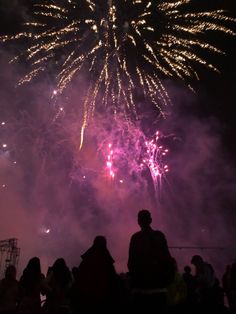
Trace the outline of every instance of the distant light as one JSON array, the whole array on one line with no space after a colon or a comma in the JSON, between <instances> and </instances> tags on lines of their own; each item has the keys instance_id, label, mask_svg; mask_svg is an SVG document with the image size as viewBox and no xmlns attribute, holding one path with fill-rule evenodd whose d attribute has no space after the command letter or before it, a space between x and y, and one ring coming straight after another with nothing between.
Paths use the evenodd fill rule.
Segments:
<instances>
[{"instance_id":1,"label":"distant light","mask_svg":"<svg viewBox=\"0 0 236 314\"><path fill-rule=\"evenodd\" d=\"M53 93L55 95L57 95L58 91L57 93L57 90L54 90Z\"/></svg>"},{"instance_id":2,"label":"distant light","mask_svg":"<svg viewBox=\"0 0 236 314\"><path fill-rule=\"evenodd\" d=\"M50 233L51 231L51 229L46 226L47 227L44 226L40 228L40 233L45 235Z\"/></svg>"},{"instance_id":3,"label":"distant light","mask_svg":"<svg viewBox=\"0 0 236 314\"><path fill-rule=\"evenodd\" d=\"M65 109L62 107L60 107L59 110L62 111Z\"/></svg>"},{"instance_id":4,"label":"distant light","mask_svg":"<svg viewBox=\"0 0 236 314\"><path fill-rule=\"evenodd\" d=\"M5 188L6 188L6 184L3 184L2 187Z\"/></svg>"},{"instance_id":5,"label":"distant light","mask_svg":"<svg viewBox=\"0 0 236 314\"><path fill-rule=\"evenodd\" d=\"M96 33L97 30L97 26L95 25L93 25L92 28Z\"/></svg>"},{"instance_id":6,"label":"distant light","mask_svg":"<svg viewBox=\"0 0 236 314\"><path fill-rule=\"evenodd\" d=\"M15 161L12 163L16 164L18 162Z\"/></svg>"},{"instance_id":7,"label":"distant light","mask_svg":"<svg viewBox=\"0 0 236 314\"><path fill-rule=\"evenodd\" d=\"M119 180L119 181L122 185L124 181L123 180Z\"/></svg>"},{"instance_id":8,"label":"distant light","mask_svg":"<svg viewBox=\"0 0 236 314\"><path fill-rule=\"evenodd\" d=\"M86 179L86 176L84 174L83 179Z\"/></svg>"},{"instance_id":9,"label":"distant light","mask_svg":"<svg viewBox=\"0 0 236 314\"><path fill-rule=\"evenodd\" d=\"M3 122L1 122L1 125L5 125L6 124L3 120Z\"/></svg>"},{"instance_id":10,"label":"distant light","mask_svg":"<svg viewBox=\"0 0 236 314\"><path fill-rule=\"evenodd\" d=\"M7 144L2 144L2 147L5 148L7 147Z\"/></svg>"}]
</instances>

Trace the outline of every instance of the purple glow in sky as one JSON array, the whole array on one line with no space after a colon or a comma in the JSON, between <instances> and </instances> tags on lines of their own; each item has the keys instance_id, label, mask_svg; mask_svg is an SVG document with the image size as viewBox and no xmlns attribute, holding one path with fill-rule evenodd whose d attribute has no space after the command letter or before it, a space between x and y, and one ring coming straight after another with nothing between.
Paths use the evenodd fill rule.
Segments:
<instances>
[{"instance_id":1,"label":"purple glow in sky","mask_svg":"<svg viewBox=\"0 0 236 314\"><path fill-rule=\"evenodd\" d=\"M232 118L235 126L234 115L230 108L235 108L235 66L234 45L232 44L231 58L225 63L222 75L217 78L202 74L203 80L195 84L199 95L192 95L177 82L166 81L171 98L174 102L174 106L164 108L167 119L161 119L154 108L146 113L144 100L137 91L137 109L140 113L140 119L132 117L132 123L118 113L116 118L108 111L100 108L86 131L84 145L80 151L80 133L83 116L83 96L90 83L83 76L72 84L64 96L59 96L54 82L49 74L21 88L16 88L17 83L24 72L28 70L22 62L14 67L8 65L9 55L14 55L15 46L5 50L0 50L1 81L0 100L0 239L17 237L21 248L19 272L24 268L29 258L33 256L40 256L44 270L58 257L64 256L70 266L79 265L80 256L91 244L96 235L101 234L107 236L108 246L115 260L115 266L118 271L126 271L129 240L132 233L138 230L136 216L139 209L146 208L151 210L153 217L153 227L158 228L165 232L170 246L219 247L219 243L224 243L224 255L220 249L212 250L172 250L172 254L177 257L180 267L190 263L191 256L196 253L202 255L220 271L230 262L235 261L236 189L235 179L236 175L235 158L231 158L223 137L229 139L228 144L234 147L233 127L228 129L226 122ZM19 8L19 1L14 0L3 9L6 13L13 8ZM27 21L27 13L21 6L21 13Z\"/></svg>"}]
</instances>

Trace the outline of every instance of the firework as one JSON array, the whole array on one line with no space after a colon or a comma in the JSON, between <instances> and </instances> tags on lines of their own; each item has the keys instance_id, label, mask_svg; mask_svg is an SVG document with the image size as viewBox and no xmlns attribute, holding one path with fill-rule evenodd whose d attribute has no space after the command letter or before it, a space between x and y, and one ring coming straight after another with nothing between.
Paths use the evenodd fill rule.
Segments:
<instances>
[{"instance_id":1,"label":"firework","mask_svg":"<svg viewBox=\"0 0 236 314\"><path fill-rule=\"evenodd\" d=\"M145 156L143 159L143 163L140 163L142 167L144 163L149 169L154 183L155 188L157 185L158 179L162 179L161 178L165 173L169 171L168 166L167 164L163 164L163 156L164 156L168 153L168 149L164 148L162 145L158 145L160 134L158 130L155 134L155 138L149 141L145 141L145 145L146 149Z\"/></svg>"},{"instance_id":2,"label":"firework","mask_svg":"<svg viewBox=\"0 0 236 314\"><path fill-rule=\"evenodd\" d=\"M100 151L105 161L105 170L106 174L109 178L114 180L116 178L117 183L124 183L123 177L128 175L131 177L135 175L137 178L141 179L142 175L147 169L152 179L154 187L157 193L161 183L162 177L169 171L168 166L164 161L164 157L168 152L168 150L158 143L161 136L159 131L156 132L154 138L150 139L150 140L146 138L142 131L136 130L139 135L136 139L132 138L131 133L127 133L125 142L120 133L117 137L112 139L117 143L115 147L110 143L106 145L101 144ZM135 148L133 150L132 147L135 140ZM106 148L108 145L108 154ZM129 151L125 150L129 149Z\"/></svg>"},{"instance_id":3,"label":"firework","mask_svg":"<svg viewBox=\"0 0 236 314\"><path fill-rule=\"evenodd\" d=\"M19 85L29 81L44 71L48 71L48 67L54 64L54 69L57 73L57 92L61 94L71 81L81 76L89 82L84 101L84 114L82 134L97 105L110 106L114 112L136 112L136 97L141 93L147 101L158 107L160 111L170 100L162 82L162 78L169 77L185 80L190 77L198 78L194 65L199 64L217 71L216 67L203 58L200 52L204 50L215 53L223 53L220 49L204 40L204 35L209 31L220 32L235 35L229 25L235 23L235 19L230 17L222 10L201 11L194 9L193 0L150 1L146 0L82 0L78 1L72 0L59 1L45 0L33 5L33 21L25 23L24 31L13 36L2 36L0 41L19 40L24 40L25 50L22 54L31 65L31 71L20 80ZM21 58L21 54L14 59Z\"/></svg>"},{"instance_id":4,"label":"firework","mask_svg":"<svg viewBox=\"0 0 236 314\"><path fill-rule=\"evenodd\" d=\"M115 186L132 182L139 188L144 188L146 179L150 178L157 193L158 192L162 181L168 171L168 166L166 162L166 156L169 150L165 148L165 137L158 131L147 136L142 130L141 126L137 124L136 125L124 119L121 115L117 115L113 118L102 115L93 119L87 133L88 140L79 155L85 154L86 158L86 163L83 158L78 158L78 146L73 153L75 157L73 170L70 176L82 183L82 177L85 176L94 180L95 177L107 178L112 181ZM71 141L77 143L76 136L77 132L75 128L78 128L76 122L74 125L70 120L70 127ZM87 157L91 155L91 160ZM94 157L96 154L96 163Z\"/></svg>"}]
</instances>

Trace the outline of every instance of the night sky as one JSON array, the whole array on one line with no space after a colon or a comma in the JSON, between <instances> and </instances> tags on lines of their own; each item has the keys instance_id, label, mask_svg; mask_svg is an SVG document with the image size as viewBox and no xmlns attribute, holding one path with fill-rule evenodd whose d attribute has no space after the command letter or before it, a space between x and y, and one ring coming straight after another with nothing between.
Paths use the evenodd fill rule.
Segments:
<instances>
[{"instance_id":1,"label":"night sky","mask_svg":"<svg viewBox=\"0 0 236 314\"><path fill-rule=\"evenodd\" d=\"M96 153L92 140L95 134L89 136L83 152L78 156L73 148L77 138L72 134L79 131L73 116L61 124L49 125L48 121L52 120L54 114L50 97L54 88L52 72L21 87L16 87L18 81L27 65L23 60L20 64L8 64L9 58L23 47L14 43L0 45L0 121L6 121L6 128L0 127L0 141L7 144L9 148L0 150L0 187L6 184L7 188L2 188L0 199L0 239L18 237L21 250L20 270L32 255L40 256L44 267L48 266L56 257L64 256L70 265L78 264L82 253L92 242L95 235L102 233L108 237L108 245L115 257L117 270L125 272L129 237L137 229L136 214L140 207L150 208L154 218L154 226L165 231L170 246L227 246L224 261L219 256L222 251L197 251L212 262L221 273L226 264L236 260L235 238L236 234L236 166L235 162L236 146L236 125L235 121L236 77L235 38L222 34L211 33L208 34L210 41L226 52L225 56L210 55L210 61L217 65L221 73L217 74L205 68L197 67L200 80L190 82L197 94L189 91L182 82L166 78L165 83L173 103L168 112L167 120L157 118L159 114L152 109L144 109L144 114L141 120L144 131L149 125L158 126L167 136L164 142L170 149L168 160L170 171L163 183L159 199L153 197L153 188L146 177L147 191L140 191L140 186L134 177L127 179L127 186L117 192L114 186L109 186L97 176L91 179L92 173L88 174L89 182L82 185L81 181L70 178L85 175L81 170L73 168L73 160L76 158L88 168L98 169L102 165L94 157ZM34 1L18 0L0 0L0 35L13 34L22 29L22 23L30 14L30 4ZM232 17L236 17L236 4L234 0L208 0L209 5L228 9ZM181 266L190 262L190 257L197 252L172 250L173 255L179 260ZM70 88L72 108L78 95L77 87L74 82ZM97 139L101 139L104 133L97 135ZM202 1L197 0L199 7ZM75 247L78 253L75 257Z\"/></svg>"}]
</instances>

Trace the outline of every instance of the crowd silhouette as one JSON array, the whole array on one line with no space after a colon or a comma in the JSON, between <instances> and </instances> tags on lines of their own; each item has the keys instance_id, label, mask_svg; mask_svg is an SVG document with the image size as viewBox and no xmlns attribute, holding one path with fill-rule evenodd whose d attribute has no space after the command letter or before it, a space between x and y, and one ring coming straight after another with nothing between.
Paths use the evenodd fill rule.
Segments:
<instances>
[{"instance_id":1,"label":"crowd silhouette","mask_svg":"<svg viewBox=\"0 0 236 314\"><path fill-rule=\"evenodd\" d=\"M96 236L90 248L81 255L81 263L70 270L63 258L58 258L48 270L46 275L42 274L40 260L37 256L30 259L19 280L16 279L16 268L12 265L7 267L4 278L0 280L0 314L67 314L120 313L125 312L129 313L188 314L212 314L236 313L236 262L228 265L221 281L216 276L213 266L206 261L199 255L194 255L190 261L194 269L193 274L190 265L185 265L183 274L179 272L177 261L171 256L165 235L160 230L153 230L151 226L152 220L151 213L147 210L141 210L138 214L139 231L132 235L129 246L128 269L127 273L118 274L114 266L114 260L107 247L107 241L105 237L100 235Z\"/></svg>"}]
</instances>

